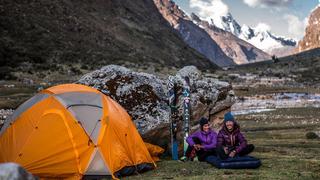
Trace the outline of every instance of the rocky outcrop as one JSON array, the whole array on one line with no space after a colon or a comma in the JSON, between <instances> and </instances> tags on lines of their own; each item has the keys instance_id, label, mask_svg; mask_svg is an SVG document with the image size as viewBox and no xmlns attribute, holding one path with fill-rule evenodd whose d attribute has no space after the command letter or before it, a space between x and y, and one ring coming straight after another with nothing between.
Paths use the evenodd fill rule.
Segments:
<instances>
[{"instance_id":1,"label":"rocky outcrop","mask_svg":"<svg viewBox=\"0 0 320 180\"><path fill-rule=\"evenodd\" d=\"M296 51L300 52L305 51L312 49L319 48L320 46L320 5L318 5L315 10L314 9L309 18L309 19L307 27L305 31L305 35L303 39L300 42L299 40L298 50Z\"/></svg>"},{"instance_id":2,"label":"rocky outcrop","mask_svg":"<svg viewBox=\"0 0 320 180\"><path fill-rule=\"evenodd\" d=\"M204 55L216 64L222 67L227 66L231 66L235 64L242 64L250 62L270 59L269 55L261 50L241 39L231 33L221 29L214 25L202 20L194 14L191 14L191 17L187 16L175 3L169 0L154 0L154 1L160 12L163 16L179 33L187 44L195 49Z\"/></svg>"},{"instance_id":3,"label":"rocky outcrop","mask_svg":"<svg viewBox=\"0 0 320 180\"><path fill-rule=\"evenodd\" d=\"M0 179L3 180L34 180L38 179L28 172L23 168L17 164L13 163L2 163L4 164L0 164Z\"/></svg>"},{"instance_id":4,"label":"rocky outcrop","mask_svg":"<svg viewBox=\"0 0 320 180\"><path fill-rule=\"evenodd\" d=\"M80 84L84 84L95 88L110 96L123 106L129 113L132 117L136 124L140 133L144 134L144 133L157 127L162 121L162 119L169 120L169 112L166 104L166 97L165 90L163 87L164 82L153 75L144 73L134 72L122 66L110 65L83 76L79 81Z\"/></svg>"},{"instance_id":5,"label":"rocky outcrop","mask_svg":"<svg viewBox=\"0 0 320 180\"><path fill-rule=\"evenodd\" d=\"M150 74L135 72L123 67L114 65L109 65L85 75L77 83L88 85L98 89L104 93L110 96L123 106L131 116L140 133L146 141L163 146L166 146L169 142L169 132L170 112L167 103L167 90L166 85L168 80L160 78ZM191 88L191 95L192 115L191 122L192 130L197 129L197 121L201 116L211 117L214 122L215 127L219 127L222 119L217 117L223 112L231 107L235 100L231 85L213 78L207 77L203 74L195 66L187 66L177 72L173 77L174 81L176 82L178 99L180 121L177 123L181 129L182 121L182 105L183 101L182 92L182 87L185 82L184 77L187 76L190 78ZM183 138L180 133L177 138Z\"/></svg>"}]
</instances>

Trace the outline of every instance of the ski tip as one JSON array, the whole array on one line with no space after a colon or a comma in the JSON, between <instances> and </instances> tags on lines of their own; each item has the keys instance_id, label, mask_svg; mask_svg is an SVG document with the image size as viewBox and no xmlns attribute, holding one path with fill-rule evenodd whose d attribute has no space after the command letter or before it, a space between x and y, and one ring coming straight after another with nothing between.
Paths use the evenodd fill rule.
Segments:
<instances>
[{"instance_id":1,"label":"ski tip","mask_svg":"<svg viewBox=\"0 0 320 180\"><path fill-rule=\"evenodd\" d=\"M184 156L180 158L180 161L184 162L188 161L188 158L185 156Z\"/></svg>"}]
</instances>

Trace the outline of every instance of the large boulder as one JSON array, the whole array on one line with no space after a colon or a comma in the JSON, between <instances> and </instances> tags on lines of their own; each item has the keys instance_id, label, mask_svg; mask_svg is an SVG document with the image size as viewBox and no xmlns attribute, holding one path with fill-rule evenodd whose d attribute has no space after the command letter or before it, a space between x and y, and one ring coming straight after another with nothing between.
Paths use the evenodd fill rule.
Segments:
<instances>
[{"instance_id":1,"label":"large boulder","mask_svg":"<svg viewBox=\"0 0 320 180\"><path fill-rule=\"evenodd\" d=\"M31 174L28 172L23 168L17 164L13 163L4 163L0 164L0 180L35 180L39 178L36 178Z\"/></svg>"},{"instance_id":2,"label":"large boulder","mask_svg":"<svg viewBox=\"0 0 320 180\"><path fill-rule=\"evenodd\" d=\"M109 65L85 75L77 83L91 86L110 96L123 106L131 116L140 133L145 140L158 145L164 146L170 142L169 134L170 110L167 104L167 86L168 79L161 79L154 75L132 71L124 67L113 65ZM185 83L185 76L189 76L191 88L191 108L192 113L191 120L191 131L198 129L198 119L201 117L210 117L216 129L219 128L223 119L221 118L224 112L229 110L236 100L230 84L225 82L218 81L217 79L211 78L203 74L195 66L186 66L175 74L172 79L176 82L179 110L179 117L178 127L179 131L178 138L182 138L182 126L183 122L182 118L183 104L182 88Z\"/></svg>"}]
</instances>

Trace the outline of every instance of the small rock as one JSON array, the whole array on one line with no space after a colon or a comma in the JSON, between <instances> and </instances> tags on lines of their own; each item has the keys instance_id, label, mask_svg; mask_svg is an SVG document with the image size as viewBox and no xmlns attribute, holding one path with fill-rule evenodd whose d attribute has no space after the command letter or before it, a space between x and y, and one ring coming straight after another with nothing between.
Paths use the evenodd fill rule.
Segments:
<instances>
[{"instance_id":1,"label":"small rock","mask_svg":"<svg viewBox=\"0 0 320 180\"><path fill-rule=\"evenodd\" d=\"M38 179L28 172L23 168L17 164L13 163L4 163L0 164L0 179L7 180L34 180Z\"/></svg>"},{"instance_id":2,"label":"small rock","mask_svg":"<svg viewBox=\"0 0 320 180\"><path fill-rule=\"evenodd\" d=\"M0 109L0 131L1 129L1 128L5 122L9 117L10 116L13 114L13 110L11 109Z\"/></svg>"},{"instance_id":3,"label":"small rock","mask_svg":"<svg viewBox=\"0 0 320 180\"><path fill-rule=\"evenodd\" d=\"M181 174L186 175L192 174L191 173L188 169L184 168L183 168L179 171L181 171Z\"/></svg>"}]
</instances>

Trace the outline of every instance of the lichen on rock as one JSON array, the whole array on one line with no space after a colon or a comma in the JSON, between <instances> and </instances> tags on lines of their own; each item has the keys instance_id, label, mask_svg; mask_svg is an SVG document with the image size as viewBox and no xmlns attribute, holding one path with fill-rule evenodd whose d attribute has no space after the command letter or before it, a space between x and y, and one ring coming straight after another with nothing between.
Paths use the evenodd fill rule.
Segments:
<instances>
[{"instance_id":1,"label":"lichen on rock","mask_svg":"<svg viewBox=\"0 0 320 180\"><path fill-rule=\"evenodd\" d=\"M168 144L169 134L170 110L167 103L167 86L168 79L162 79L154 75L133 71L124 67L115 65L109 65L85 75L78 81L78 83L94 87L112 98L124 107L131 116L138 130L144 139L150 142L160 145ZM180 70L173 76L176 86L177 103L180 117L177 128L181 129L183 118L183 98L182 94L183 86L186 84L185 79L186 75L190 79L191 117L191 131L197 129L198 120L202 117L214 117L222 112L229 109L235 102L235 98L232 87L229 83L220 81L213 78L207 77L199 70L194 66L186 66ZM218 128L221 123L221 118L213 119L214 128ZM179 139L182 135L182 129L178 136Z\"/></svg>"}]
</instances>

